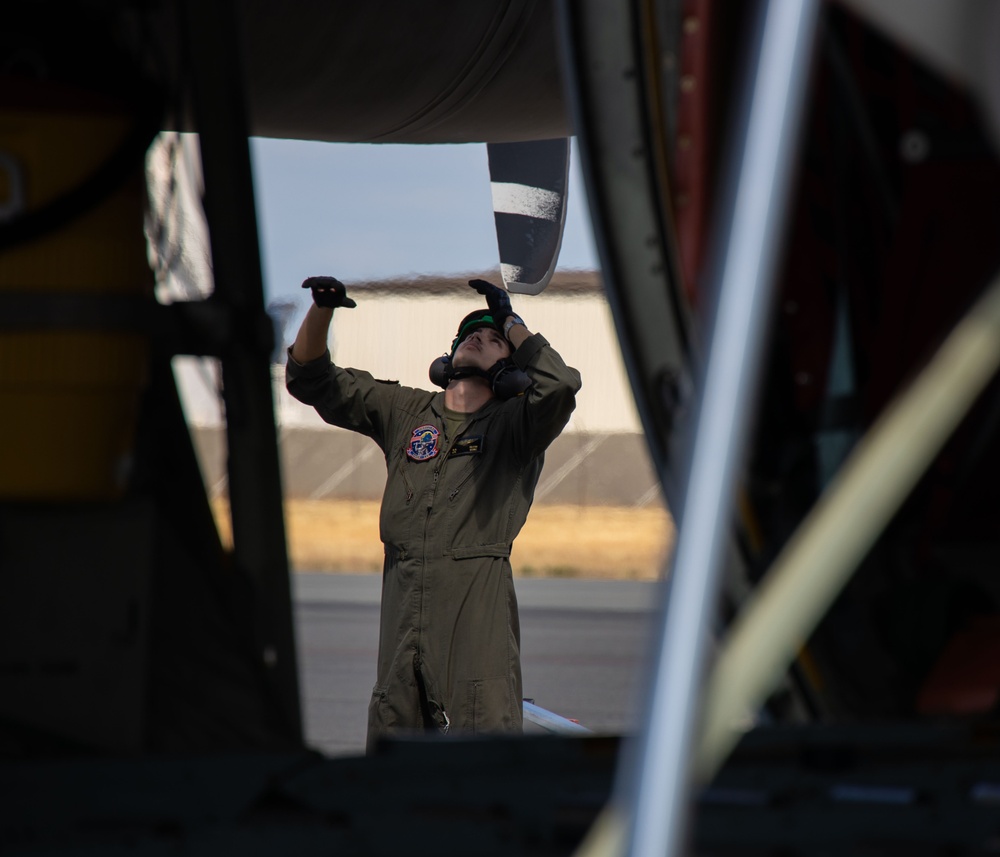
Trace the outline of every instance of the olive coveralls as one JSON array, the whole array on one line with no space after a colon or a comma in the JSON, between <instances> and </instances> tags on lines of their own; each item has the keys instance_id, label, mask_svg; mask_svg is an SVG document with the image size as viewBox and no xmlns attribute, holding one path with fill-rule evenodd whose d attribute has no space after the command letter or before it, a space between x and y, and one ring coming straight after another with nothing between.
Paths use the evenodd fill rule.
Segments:
<instances>
[{"instance_id":1,"label":"olive coveralls","mask_svg":"<svg viewBox=\"0 0 1000 857\"><path fill-rule=\"evenodd\" d=\"M533 379L526 394L506 401L494 399L466 418L453 437L444 416L444 395L377 380L365 371L335 367L327 355L305 364L287 360L287 387L292 396L313 407L326 422L370 436L384 452L388 472L380 513L380 536L385 548L377 677L369 709L368 748L380 736L403 730L435 728L469 733L522 731L519 619L509 560L512 544L525 521L548 445L564 428L574 408L580 379L540 334L532 334L512 354L513 361Z\"/></svg>"}]
</instances>

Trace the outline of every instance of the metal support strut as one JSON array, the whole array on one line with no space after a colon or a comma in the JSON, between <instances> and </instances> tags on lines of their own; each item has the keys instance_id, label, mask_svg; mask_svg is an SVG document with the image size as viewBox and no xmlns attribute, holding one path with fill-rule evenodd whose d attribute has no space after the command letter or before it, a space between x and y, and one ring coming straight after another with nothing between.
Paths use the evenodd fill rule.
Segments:
<instances>
[{"instance_id":1,"label":"metal support strut","mask_svg":"<svg viewBox=\"0 0 1000 857\"><path fill-rule=\"evenodd\" d=\"M743 126L728 174L732 183L715 227L715 311L692 449L690 469L670 587L642 733L629 788L632 808L629 853L637 857L678 854L684 840L690 808L689 793L709 630L717 604L722 561L733 512L734 485L747 434L752 397L757 378L795 158L818 11L818 0L771 0L764 7L753 66L745 78L752 83L746 95Z\"/></svg>"}]
</instances>

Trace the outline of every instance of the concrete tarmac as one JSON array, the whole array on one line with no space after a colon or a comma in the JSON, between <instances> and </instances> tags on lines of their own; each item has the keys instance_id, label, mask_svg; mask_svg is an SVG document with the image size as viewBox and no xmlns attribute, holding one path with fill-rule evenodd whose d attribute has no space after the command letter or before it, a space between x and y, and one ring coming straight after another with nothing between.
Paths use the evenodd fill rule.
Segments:
<instances>
[{"instance_id":1,"label":"concrete tarmac","mask_svg":"<svg viewBox=\"0 0 1000 857\"><path fill-rule=\"evenodd\" d=\"M647 654L661 595L660 585L651 582L555 579L516 579L515 586L520 607L524 695L538 706L575 720L596 733L624 735L637 729ZM331 756L360 755L364 750L367 708L375 678L381 575L364 575L296 573L292 576L306 739L309 745ZM526 724L526 733L539 728Z\"/></svg>"}]
</instances>

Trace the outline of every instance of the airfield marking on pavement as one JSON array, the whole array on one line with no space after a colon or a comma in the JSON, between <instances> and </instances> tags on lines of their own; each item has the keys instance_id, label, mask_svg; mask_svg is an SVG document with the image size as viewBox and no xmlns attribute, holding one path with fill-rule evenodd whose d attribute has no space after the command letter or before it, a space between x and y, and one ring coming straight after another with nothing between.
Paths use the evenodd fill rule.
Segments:
<instances>
[{"instance_id":1,"label":"airfield marking on pavement","mask_svg":"<svg viewBox=\"0 0 1000 857\"><path fill-rule=\"evenodd\" d=\"M346 462L324 482L310 494L310 499L321 499L332 491L353 473L374 454L378 447L368 443L361 451Z\"/></svg>"},{"instance_id":2,"label":"airfield marking on pavement","mask_svg":"<svg viewBox=\"0 0 1000 857\"><path fill-rule=\"evenodd\" d=\"M662 495L662 488L659 482L656 482L634 502L633 508L643 508Z\"/></svg>"},{"instance_id":3,"label":"airfield marking on pavement","mask_svg":"<svg viewBox=\"0 0 1000 857\"><path fill-rule=\"evenodd\" d=\"M602 434L590 439L583 448L568 459L555 473L536 488L535 495L536 502L552 491L574 470L602 444L608 435Z\"/></svg>"}]
</instances>

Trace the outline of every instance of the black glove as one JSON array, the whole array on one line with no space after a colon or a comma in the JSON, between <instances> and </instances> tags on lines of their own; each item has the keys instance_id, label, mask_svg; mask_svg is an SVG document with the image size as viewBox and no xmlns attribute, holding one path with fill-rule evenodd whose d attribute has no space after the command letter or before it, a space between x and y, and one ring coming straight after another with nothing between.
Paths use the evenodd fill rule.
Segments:
<instances>
[{"instance_id":1,"label":"black glove","mask_svg":"<svg viewBox=\"0 0 1000 857\"><path fill-rule=\"evenodd\" d=\"M302 284L302 288L308 288L312 290L312 297L317 306L328 308L336 308L341 307L352 308L356 307L356 302L347 296L345 285L335 278L328 276L316 276L307 278Z\"/></svg>"},{"instance_id":2,"label":"black glove","mask_svg":"<svg viewBox=\"0 0 1000 857\"><path fill-rule=\"evenodd\" d=\"M495 325L501 328L505 319L514 314L507 291L481 279L469 280L468 285L485 297Z\"/></svg>"}]
</instances>

